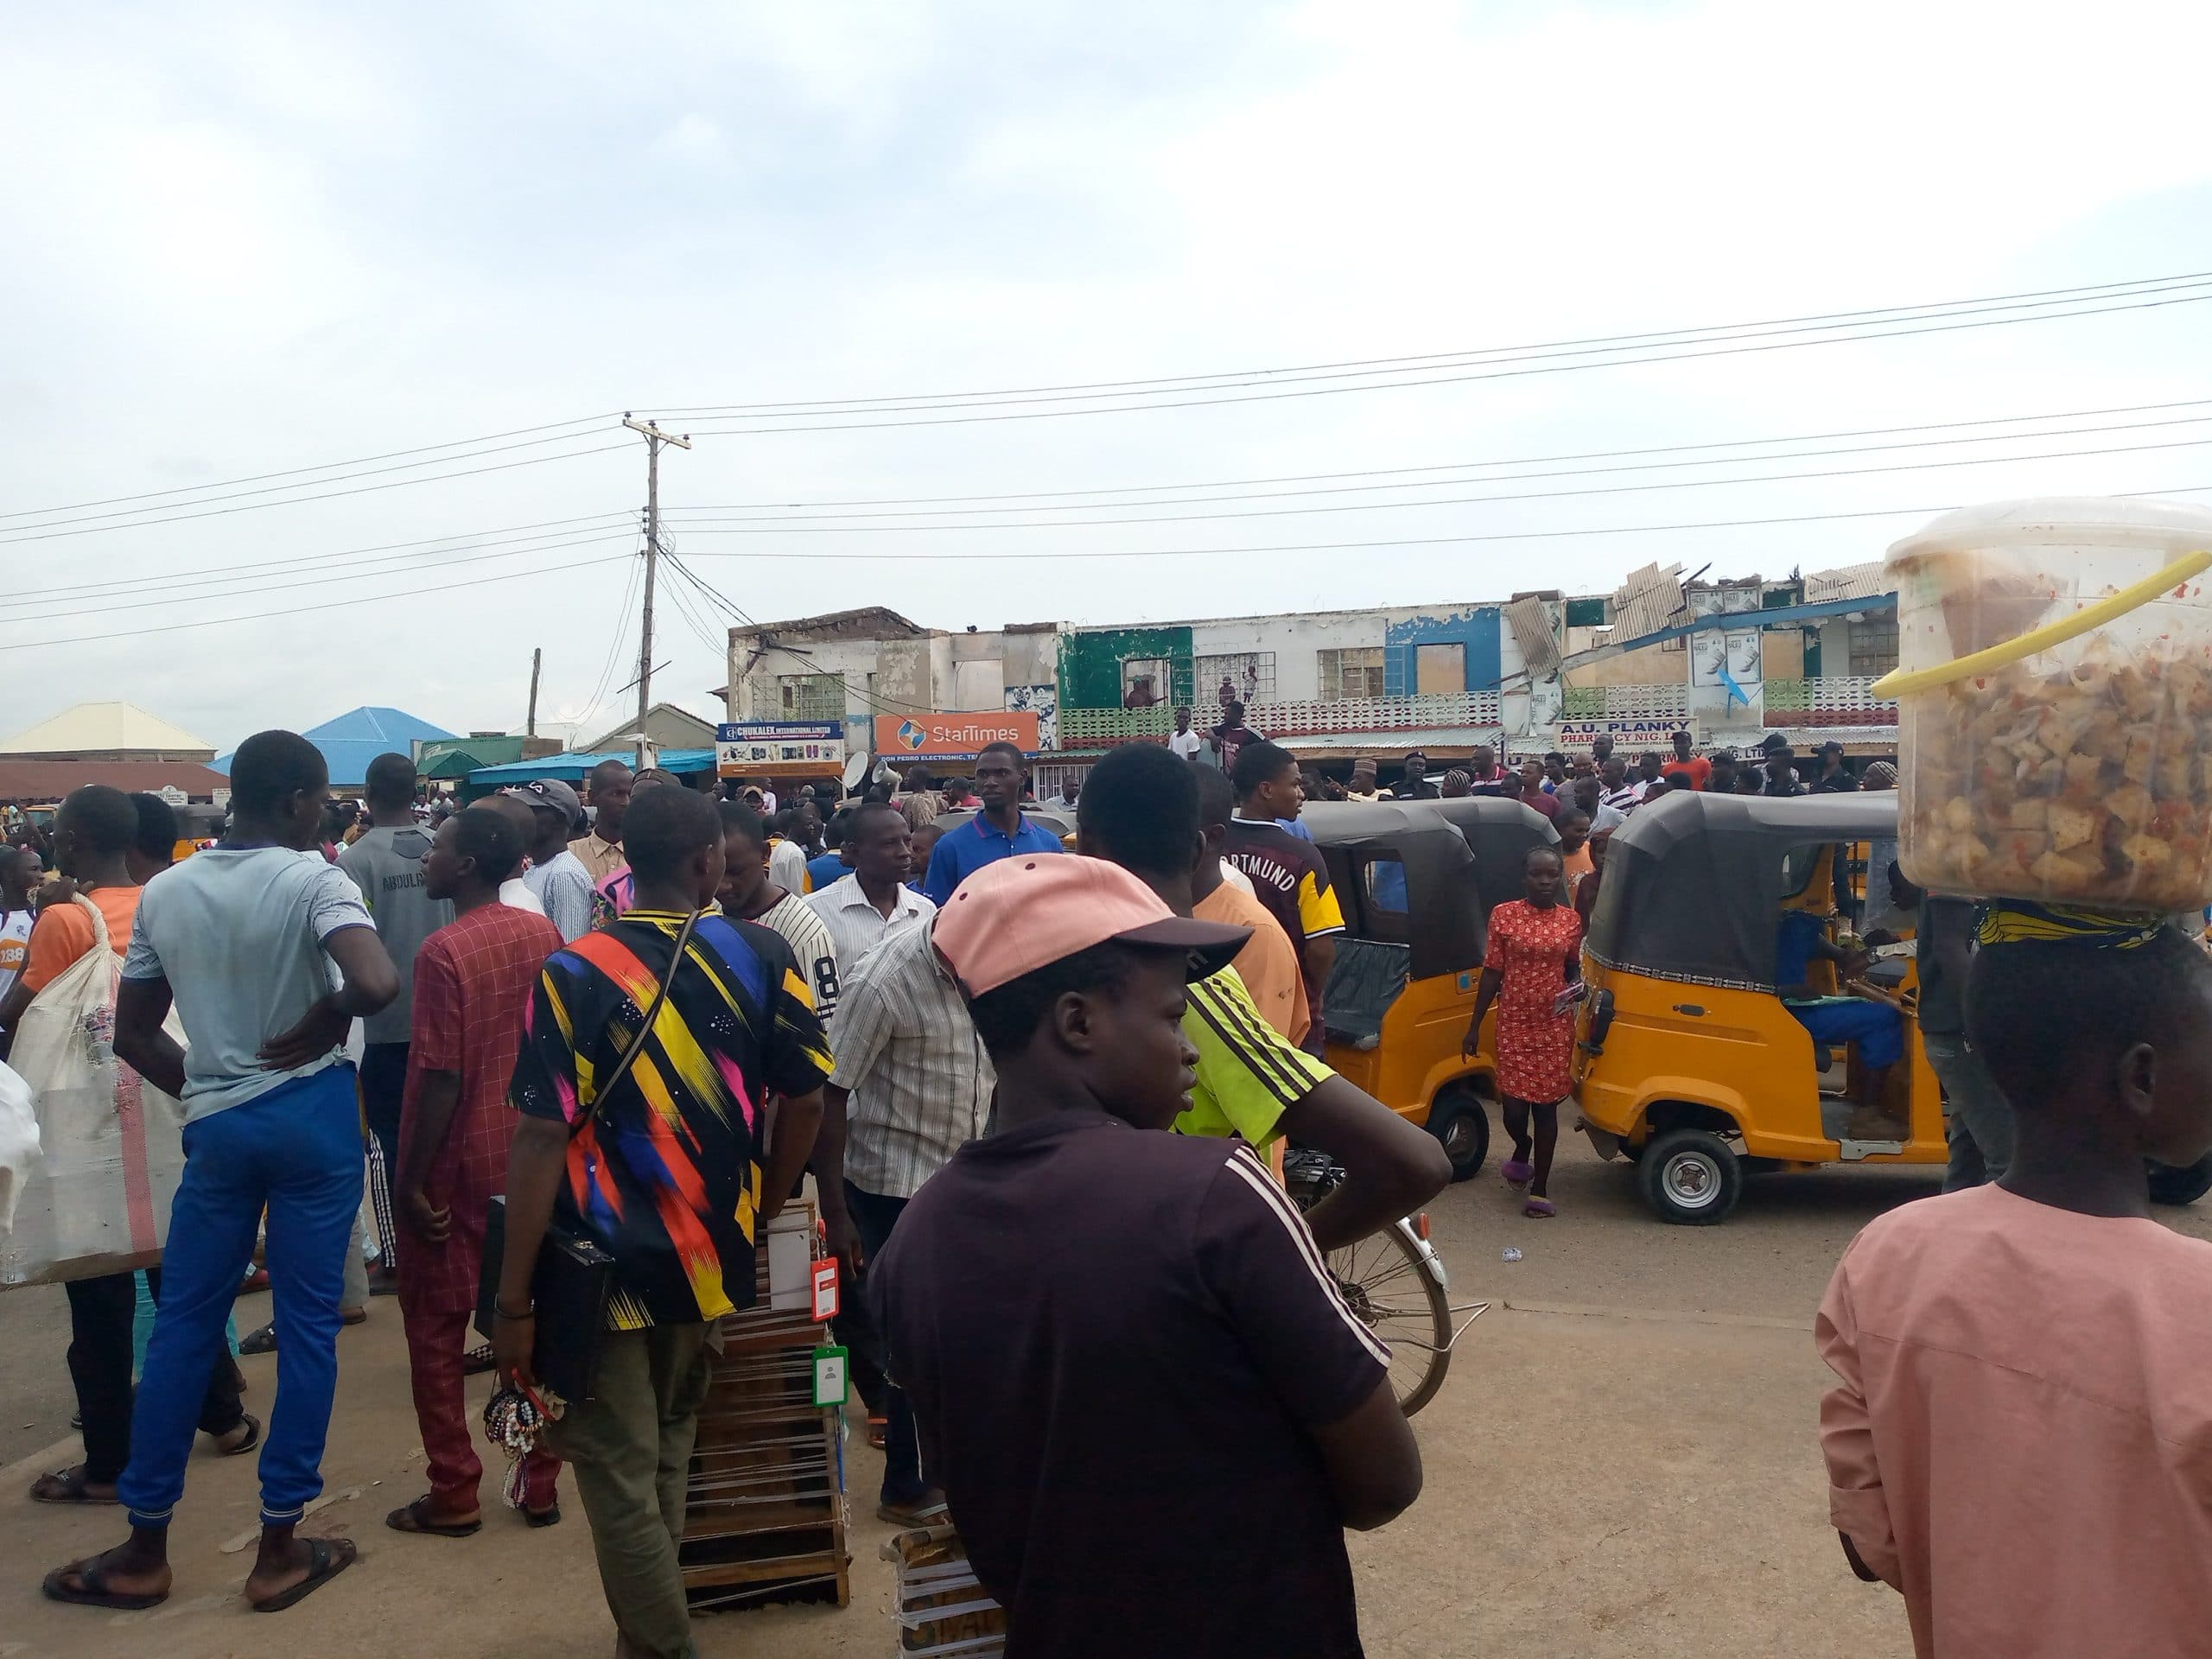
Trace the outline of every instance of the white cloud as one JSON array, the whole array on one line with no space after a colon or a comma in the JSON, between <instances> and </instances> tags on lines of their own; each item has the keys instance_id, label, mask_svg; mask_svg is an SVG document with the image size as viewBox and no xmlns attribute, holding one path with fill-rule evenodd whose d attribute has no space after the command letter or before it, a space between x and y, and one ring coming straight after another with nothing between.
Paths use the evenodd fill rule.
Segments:
<instances>
[{"instance_id":1,"label":"white cloud","mask_svg":"<svg viewBox=\"0 0 2212 1659\"><path fill-rule=\"evenodd\" d=\"M1054 384L1429 352L2029 289L2212 266L2212 151L2196 134L2212 14L2175 0L2115 0L2096 10L1882 0L1844 12L1737 1L1567 7L975 3L911 7L544 1L493 11L205 6L185 23L88 4L23 24L0 64L0 214L15 230L0 288L11 329L0 389L0 513L273 470L624 408ZM2212 396L2212 319L2186 306L2066 322L1688 363L1130 416L702 441L663 460L664 500L688 505L1126 486L1550 454ZM1365 514L1046 531L726 537L680 530L684 556L758 617L882 602L931 623L1204 614L1487 596L1539 584L1592 589L1652 556L1771 572L1867 557L1902 526L1889 521L1325 554L1259 553L1268 545L1844 512L2025 493L2212 483L2212 460L2183 452ZM516 572L512 582L367 603L432 580L414 575L58 619L100 602L0 604L0 659L26 720L84 697L126 696L226 741L272 721L306 725L359 702L393 702L458 730L518 721L532 645L546 648L545 708L573 708L630 674L620 538L453 573ZM644 457L629 448L553 465L8 550L18 594L635 508ZM665 601L656 683L683 697L722 683L719 653ZM1199 559L1054 562L1077 549L1216 548ZM221 628L191 624L306 601L338 608ZM8 650L156 621L163 636ZM1033 560L954 564L911 556L1010 548ZM790 552L909 556L906 564L780 558Z\"/></svg>"}]
</instances>

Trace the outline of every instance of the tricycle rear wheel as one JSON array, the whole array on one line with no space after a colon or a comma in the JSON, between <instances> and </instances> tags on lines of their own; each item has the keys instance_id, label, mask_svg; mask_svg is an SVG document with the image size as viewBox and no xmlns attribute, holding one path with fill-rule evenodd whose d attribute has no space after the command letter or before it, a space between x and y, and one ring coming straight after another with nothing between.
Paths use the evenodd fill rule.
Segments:
<instances>
[{"instance_id":1,"label":"tricycle rear wheel","mask_svg":"<svg viewBox=\"0 0 2212 1659\"><path fill-rule=\"evenodd\" d=\"M1452 1084L1439 1091L1431 1105L1425 1128L1440 1142L1450 1161L1453 1182L1466 1181L1479 1173L1486 1159L1491 1138L1490 1123L1484 1099L1465 1084Z\"/></svg>"},{"instance_id":2,"label":"tricycle rear wheel","mask_svg":"<svg viewBox=\"0 0 2212 1659\"><path fill-rule=\"evenodd\" d=\"M1744 1179L1740 1160L1732 1147L1716 1134L1700 1128L1676 1128L1654 1137L1636 1166L1637 1186L1645 1201L1662 1219L1675 1224L1703 1226L1718 1224L1732 1212L1740 1197Z\"/></svg>"}]
</instances>

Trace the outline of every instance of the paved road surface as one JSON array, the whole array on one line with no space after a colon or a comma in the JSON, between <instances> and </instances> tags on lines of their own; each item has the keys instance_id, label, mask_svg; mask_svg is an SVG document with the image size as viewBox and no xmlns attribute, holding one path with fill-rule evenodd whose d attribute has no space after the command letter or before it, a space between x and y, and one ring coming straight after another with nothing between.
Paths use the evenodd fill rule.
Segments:
<instances>
[{"instance_id":1,"label":"paved road surface","mask_svg":"<svg viewBox=\"0 0 2212 1659\"><path fill-rule=\"evenodd\" d=\"M1427 1469L1424 1497L1401 1522L1352 1541L1365 1637L1374 1659L1490 1654L1699 1659L1903 1659L1910 1646L1895 1597L1850 1577L1829 1530L1813 1424L1826 1374L1809 1345L1810 1315L1842 1244L1881 1209L1933 1192L1933 1176L1845 1170L1754 1181L1736 1218L1713 1230L1662 1227L1643 1215L1622 1165L1600 1166L1580 1135L1564 1136L1554 1221L1524 1220L1491 1172L1446 1194L1433 1213L1458 1294L1498 1303L1473 1329L1441 1395L1416 1421ZM402 1539L381 1527L383 1514L423 1490L396 1309L380 1300L370 1325L343 1334L340 1410L326 1466L333 1499L308 1525L360 1540L365 1560L294 1613L250 1618L238 1598L256 1515L251 1469L200 1454L176 1531L176 1595L156 1615L112 1616L46 1605L35 1593L40 1571L116 1537L116 1512L46 1510L21 1497L44 1448L67 1431L66 1323L58 1292L0 1295L0 1367L9 1465L0 1479L0 1653L105 1656L154 1639L166 1659L259 1659L311 1650L321 1658L604 1659L613 1643L571 1487L568 1522L537 1533L503 1512L469 1541ZM874 1554L887 1532L871 1515L877 1459L855 1446L854 1599L848 1610L793 1606L701 1620L697 1644L706 1659L766 1651L792 1659L890 1652L889 1575ZM274 1361L246 1361L257 1410L274 1389ZM2178 1224L2212 1238L2212 1206L2199 1206Z\"/></svg>"}]
</instances>

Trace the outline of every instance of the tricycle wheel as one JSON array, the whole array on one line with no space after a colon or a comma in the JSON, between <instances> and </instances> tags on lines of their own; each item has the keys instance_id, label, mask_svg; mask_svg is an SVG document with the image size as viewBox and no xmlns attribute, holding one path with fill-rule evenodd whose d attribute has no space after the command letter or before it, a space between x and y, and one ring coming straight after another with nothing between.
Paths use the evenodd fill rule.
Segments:
<instances>
[{"instance_id":1,"label":"tricycle wheel","mask_svg":"<svg viewBox=\"0 0 2212 1659\"><path fill-rule=\"evenodd\" d=\"M1701 1128L1677 1128L1653 1138L1637 1166L1637 1185L1645 1201L1662 1220L1682 1225L1716 1225L1733 1210L1740 1196L1744 1176L1737 1154L1719 1136Z\"/></svg>"},{"instance_id":2,"label":"tricycle wheel","mask_svg":"<svg viewBox=\"0 0 2212 1659\"><path fill-rule=\"evenodd\" d=\"M2150 1161L2148 1170L2149 1194L2152 1201L2162 1205L2177 1206L2193 1204L2212 1188L2212 1154L2191 1165L2178 1167Z\"/></svg>"},{"instance_id":3,"label":"tricycle wheel","mask_svg":"<svg viewBox=\"0 0 2212 1659\"><path fill-rule=\"evenodd\" d=\"M1470 1179L1480 1171L1486 1159L1491 1128L1483 1099L1464 1086L1452 1086L1440 1091L1431 1106L1425 1127L1440 1141L1448 1157L1454 1183Z\"/></svg>"}]
</instances>

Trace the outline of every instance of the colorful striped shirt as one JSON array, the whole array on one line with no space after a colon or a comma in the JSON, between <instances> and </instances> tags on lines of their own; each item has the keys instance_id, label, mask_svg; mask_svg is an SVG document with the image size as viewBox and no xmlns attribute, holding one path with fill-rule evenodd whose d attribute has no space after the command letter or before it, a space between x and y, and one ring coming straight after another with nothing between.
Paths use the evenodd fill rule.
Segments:
<instances>
[{"instance_id":1,"label":"colorful striped shirt","mask_svg":"<svg viewBox=\"0 0 2212 1659\"><path fill-rule=\"evenodd\" d=\"M817 1090L831 1068L821 1024L789 945L773 931L711 913L700 917L664 1004L633 1066L607 1101L594 1087L641 1036L645 1012L670 968L682 913L635 908L611 925L587 934L548 959L532 999L509 1096L518 1111L569 1127L565 1178L556 1193L554 1218L593 1236L616 1261L609 1324L617 1330L709 1320L754 1300L754 1230L761 1175L757 1163L761 1109L770 1093L798 1097Z\"/></svg>"}]
</instances>

